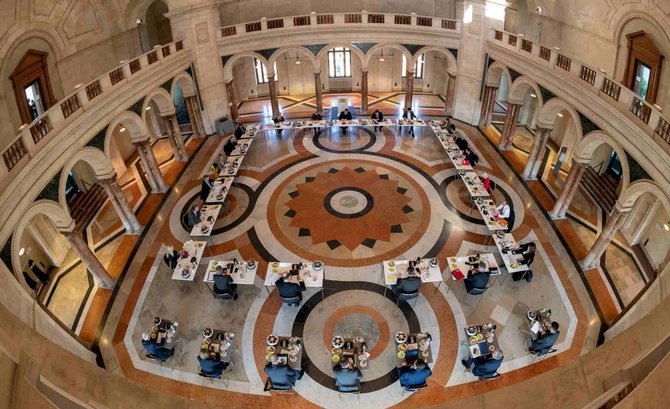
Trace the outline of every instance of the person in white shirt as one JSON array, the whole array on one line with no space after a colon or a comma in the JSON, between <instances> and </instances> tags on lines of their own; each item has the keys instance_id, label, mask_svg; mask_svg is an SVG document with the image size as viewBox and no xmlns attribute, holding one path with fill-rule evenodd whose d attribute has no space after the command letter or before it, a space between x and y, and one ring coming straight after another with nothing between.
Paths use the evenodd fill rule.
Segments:
<instances>
[{"instance_id":1,"label":"person in white shirt","mask_svg":"<svg viewBox=\"0 0 670 409\"><path fill-rule=\"evenodd\" d=\"M503 201L496 209L499 218L508 219L511 211L509 206L506 201Z\"/></svg>"}]
</instances>

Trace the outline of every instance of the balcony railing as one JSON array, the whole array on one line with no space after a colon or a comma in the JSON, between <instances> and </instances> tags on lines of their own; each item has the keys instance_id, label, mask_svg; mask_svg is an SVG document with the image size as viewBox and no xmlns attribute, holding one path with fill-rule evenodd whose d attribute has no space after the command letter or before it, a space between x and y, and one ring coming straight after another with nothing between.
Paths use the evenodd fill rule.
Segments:
<instances>
[{"instance_id":1,"label":"balcony railing","mask_svg":"<svg viewBox=\"0 0 670 409\"><path fill-rule=\"evenodd\" d=\"M5 167L0 166L0 179L4 179L5 175L21 163L25 156L29 157L43 146L45 139L53 139L54 129L58 129L99 102L98 97L103 94L110 94L144 72L143 68L164 58L175 58L170 56L183 52L183 44L180 40L161 47L162 57L158 57L157 48L130 61L121 61L122 65L116 68L87 84L77 86L75 92L67 96L38 117L32 123L23 125L19 130L19 134L1 151Z\"/></svg>"},{"instance_id":2,"label":"balcony railing","mask_svg":"<svg viewBox=\"0 0 670 409\"><path fill-rule=\"evenodd\" d=\"M247 22L220 28L220 38L225 40L260 32L289 30L299 28L308 28L313 29L325 25L342 26L343 29L350 29L351 25L391 27L408 30L428 30L432 32L460 32L459 21L434 17L388 13L375 13L364 11L360 12L346 13L318 14L314 12L309 15L294 16L269 19L263 19L259 21Z\"/></svg>"},{"instance_id":3,"label":"balcony railing","mask_svg":"<svg viewBox=\"0 0 670 409\"><path fill-rule=\"evenodd\" d=\"M604 70L594 68L561 54L559 49L553 51L546 47L528 40L524 39L522 46L517 45L517 35L497 30L492 30L492 44L497 44L506 49L516 52L519 57L534 59L537 64L543 66L550 71L559 68L568 74L581 79L585 87L593 87L595 93L608 102L616 104L619 111L630 117L647 134L652 138L658 136L666 150L670 151L670 119L661 114L662 109L643 100L631 90L613 78L607 76Z\"/></svg>"}]
</instances>

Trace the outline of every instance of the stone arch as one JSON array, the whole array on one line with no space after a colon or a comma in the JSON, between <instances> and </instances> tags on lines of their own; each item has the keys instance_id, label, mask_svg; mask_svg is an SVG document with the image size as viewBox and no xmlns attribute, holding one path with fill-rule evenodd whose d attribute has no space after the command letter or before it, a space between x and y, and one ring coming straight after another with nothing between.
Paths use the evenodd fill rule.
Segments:
<instances>
[{"instance_id":1,"label":"stone arch","mask_svg":"<svg viewBox=\"0 0 670 409\"><path fill-rule=\"evenodd\" d=\"M173 96L164 89L162 88L156 88L146 95L142 107L142 120L145 121L147 109L152 101L154 101L158 107L159 112L157 113L161 116L165 116L172 115L176 112L173 101Z\"/></svg>"},{"instance_id":2,"label":"stone arch","mask_svg":"<svg viewBox=\"0 0 670 409\"><path fill-rule=\"evenodd\" d=\"M627 23L635 19L645 20L665 35L665 42L670 44L670 30L665 30L664 27L667 27L667 22L662 21L659 17L662 14L652 14L640 9L640 6L633 4L628 4L621 7L617 8L609 23L609 31L612 35L611 40L616 43Z\"/></svg>"},{"instance_id":3,"label":"stone arch","mask_svg":"<svg viewBox=\"0 0 670 409\"><path fill-rule=\"evenodd\" d=\"M266 68L269 67L267 59L258 53L252 51L250 52L244 52L235 54L228 59L224 65L224 82L229 82L233 80L233 67L235 62L240 59L245 57L258 59L261 63L265 64Z\"/></svg>"},{"instance_id":4,"label":"stone arch","mask_svg":"<svg viewBox=\"0 0 670 409\"><path fill-rule=\"evenodd\" d=\"M670 214L670 199L660 186L657 185L654 181L648 180L639 180L630 184L627 189L623 190L617 202L620 208L626 211L632 209L636 201L642 196L647 193L652 195L661 202L664 207L667 214Z\"/></svg>"},{"instance_id":5,"label":"stone arch","mask_svg":"<svg viewBox=\"0 0 670 409\"><path fill-rule=\"evenodd\" d=\"M31 220L36 216L41 214L45 216L53 223L55 228L61 232L69 232L74 230L75 224L68 211L61 204L51 200L38 200L32 204L20 219L15 229L11 246L11 251L12 269L19 282L25 284L22 274L19 252L21 243L20 239L24 233L26 227Z\"/></svg>"},{"instance_id":6,"label":"stone arch","mask_svg":"<svg viewBox=\"0 0 670 409\"><path fill-rule=\"evenodd\" d=\"M305 48L301 46L286 46L280 48L273 53L268 60L268 63L271 67L277 61L278 57L286 52L295 51L302 55L306 56L311 63L314 68L314 72L320 72L321 67L320 66L319 60L317 60L312 52Z\"/></svg>"},{"instance_id":7,"label":"stone arch","mask_svg":"<svg viewBox=\"0 0 670 409\"><path fill-rule=\"evenodd\" d=\"M369 66L369 62L375 52L384 48L392 48L397 50L401 52L405 57L407 59L408 67L414 67L414 58L410 51L402 45L395 43L379 43L374 46L368 50L364 57L361 64L365 67Z\"/></svg>"},{"instance_id":8,"label":"stone arch","mask_svg":"<svg viewBox=\"0 0 670 409\"><path fill-rule=\"evenodd\" d=\"M181 72L173 78L170 94L174 98L176 86L180 86L184 97L190 97L196 95L196 87L195 82L189 74L185 72Z\"/></svg>"},{"instance_id":9,"label":"stone arch","mask_svg":"<svg viewBox=\"0 0 670 409\"><path fill-rule=\"evenodd\" d=\"M526 91L529 89L535 93L538 103L538 115L541 110L543 105L542 96L538 84L533 80L525 76L521 76L514 81L510 87L509 93L508 100L511 103L523 104L523 99Z\"/></svg>"},{"instance_id":10,"label":"stone arch","mask_svg":"<svg viewBox=\"0 0 670 409\"><path fill-rule=\"evenodd\" d=\"M126 130L132 142L139 142L147 140L149 137L149 133L143 120L138 114L130 111L124 111L115 117L107 128L104 145L104 151L107 156L111 158L110 145L114 130L116 126L121 125L126 128Z\"/></svg>"},{"instance_id":11,"label":"stone arch","mask_svg":"<svg viewBox=\"0 0 670 409\"><path fill-rule=\"evenodd\" d=\"M69 212L66 200L66 192L67 177L69 173L76 164L81 161L85 162L90 166L98 180L105 179L109 179L117 174L110 159L106 156L104 152L94 147L85 147L80 150L66 163L61 172L59 183L59 203Z\"/></svg>"},{"instance_id":12,"label":"stone arch","mask_svg":"<svg viewBox=\"0 0 670 409\"><path fill-rule=\"evenodd\" d=\"M593 131L584 136L584 137L579 143L573 154L574 159L580 163L589 163L595 150L602 145L606 144L613 148L619 157L622 169L622 185L621 192L625 192L629 186L630 180L630 170L625 150L611 137L607 134L601 131Z\"/></svg>"},{"instance_id":13,"label":"stone arch","mask_svg":"<svg viewBox=\"0 0 670 409\"><path fill-rule=\"evenodd\" d=\"M558 97L554 97L543 104L542 108L539 112L539 116L537 122L538 126L549 129L553 129L557 115L564 110L568 112L577 130L577 140L581 141L583 137L583 131L579 115L575 109L565 101Z\"/></svg>"},{"instance_id":14,"label":"stone arch","mask_svg":"<svg viewBox=\"0 0 670 409\"><path fill-rule=\"evenodd\" d=\"M344 47L350 49L352 54L357 56L360 61L362 70L366 70L368 65L365 54L357 47L350 43L342 42L338 42L334 43L330 43L325 47L318 52L316 56L316 61L321 61L322 59L331 49L339 47Z\"/></svg>"},{"instance_id":15,"label":"stone arch","mask_svg":"<svg viewBox=\"0 0 670 409\"><path fill-rule=\"evenodd\" d=\"M448 74L453 76L457 76L458 72L458 68L456 59L452 53L448 50L444 48L435 46L424 46L415 53L412 62L414 65L416 59L419 55L424 54L428 52L434 51L439 53L446 57L447 63L448 61L447 68Z\"/></svg>"},{"instance_id":16,"label":"stone arch","mask_svg":"<svg viewBox=\"0 0 670 409\"><path fill-rule=\"evenodd\" d=\"M498 87L502 76L505 77L510 88L512 84L512 78L508 68L504 65L498 62L493 62L489 67L487 71L486 80L486 86Z\"/></svg>"}]
</instances>

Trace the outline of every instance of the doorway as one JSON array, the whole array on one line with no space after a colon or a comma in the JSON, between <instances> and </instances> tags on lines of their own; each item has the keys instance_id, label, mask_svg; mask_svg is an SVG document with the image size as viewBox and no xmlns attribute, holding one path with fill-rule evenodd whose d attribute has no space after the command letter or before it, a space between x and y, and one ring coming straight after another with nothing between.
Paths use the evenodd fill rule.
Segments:
<instances>
[{"instance_id":1,"label":"doorway","mask_svg":"<svg viewBox=\"0 0 670 409\"><path fill-rule=\"evenodd\" d=\"M25 97L27 102L31 120L35 119L45 111L44 100L44 95L41 88L39 79L37 79L24 87L24 91Z\"/></svg>"},{"instance_id":2,"label":"doorway","mask_svg":"<svg viewBox=\"0 0 670 409\"><path fill-rule=\"evenodd\" d=\"M52 89L49 76L47 59L48 53L31 49L27 51L10 76L12 83L16 101L22 123L30 123L56 103Z\"/></svg>"}]
</instances>

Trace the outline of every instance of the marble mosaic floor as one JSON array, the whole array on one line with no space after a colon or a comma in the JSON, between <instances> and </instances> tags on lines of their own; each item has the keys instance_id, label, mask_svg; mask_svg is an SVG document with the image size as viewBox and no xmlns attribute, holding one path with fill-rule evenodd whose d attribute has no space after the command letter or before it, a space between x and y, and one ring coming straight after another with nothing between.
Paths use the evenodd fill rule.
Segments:
<instances>
[{"instance_id":1,"label":"marble mosaic floor","mask_svg":"<svg viewBox=\"0 0 670 409\"><path fill-rule=\"evenodd\" d=\"M471 212L466 190L432 132L427 127L414 138L356 127L347 137L335 129L315 135L310 131L277 137L272 131L255 141L239 172L238 185L231 190L226 216L218 220L193 282L175 282L161 258L165 244L179 248L190 236L179 220L190 204L198 202L200 179L225 142L222 136L209 137L161 203L131 256L112 305L103 318L106 324L98 342L108 369L145 384L215 406L233 398L238 407L348 407L377 408L398 405L430 406L513 384L568 362L594 347L601 325L571 254L565 248L544 213L493 147L476 129L463 125L462 129L482 159L478 168L498 183L495 200L508 199L517 213L514 235L521 242L535 241L539 248L532 282L514 282L506 273L491 280L489 289L482 296L467 295L462 282L453 282L446 266L447 257L495 250L486 244L485 227L477 212ZM266 336L271 333L304 337L304 377L296 384L296 396L273 396L263 391ZM340 400L335 390L328 345L336 331L369 338L372 353L359 400ZM403 394L395 376L395 346L391 336L400 330L427 331L433 336L433 373L428 387L418 395ZM276 291L262 285L269 262L324 260L327 270L323 290L308 288L301 308L282 306ZM442 285L423 284L417 301L396 303L390 292L385 292L382 260L436 256L444 268ZM467 353L464 325L495 322L505 357L498 379L481 383L459 363ZM202 280L209 259L220 256L257 260L260 264L253 285L240 285L238 301L215 300ZM197 375L197 357L203 327L234 331L233 370L213 383ZM525 312L531 308L549 307L562 328L557 354L533 363L523 333ZM161 366L145 357L140 340L155 316L178 321L181 354Z\"/></svg>"}]
</instances>

